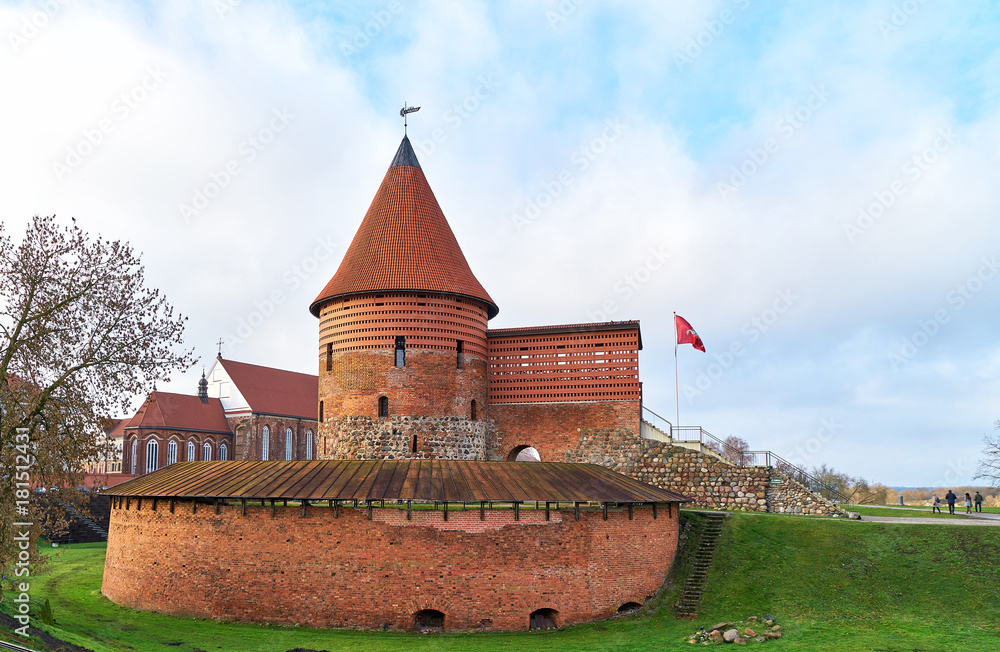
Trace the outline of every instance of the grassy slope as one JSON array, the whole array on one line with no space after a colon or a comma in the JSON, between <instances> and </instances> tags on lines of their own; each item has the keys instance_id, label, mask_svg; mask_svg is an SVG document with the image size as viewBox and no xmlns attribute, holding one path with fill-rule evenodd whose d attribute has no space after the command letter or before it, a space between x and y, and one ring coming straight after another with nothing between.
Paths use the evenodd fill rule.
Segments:
<instances>
[{"instance_id":1,"label":"grassy slope","mask_svg":"<svg viewBox=\"0 0 1000 652\"><path fill-rule=\"evenodd\" d=\"M262 627L178 618L118 608L99 595L104 548L90 544L62 547L47 576L33 578L32 595L38 599L51 598L58 628L74 634L73 639L89 638L93 650L184 650L282 651L297 647L331 650L492 650L501 645L520 650L643 650L690 649L684 638L700 625L769 612L785 626L786 638L766 645L772 650L1000 650L1000 537L993 528L877 524L761 515L735 515L730 517L702 605L703 617L696 621L677 621L662 604L654 614L576 627L558 632L428 636ZM669 590L662 603L670 605L677 593ZM184 642L179 646L164 647L169 642Z\"/></svg>"}]
</instances>

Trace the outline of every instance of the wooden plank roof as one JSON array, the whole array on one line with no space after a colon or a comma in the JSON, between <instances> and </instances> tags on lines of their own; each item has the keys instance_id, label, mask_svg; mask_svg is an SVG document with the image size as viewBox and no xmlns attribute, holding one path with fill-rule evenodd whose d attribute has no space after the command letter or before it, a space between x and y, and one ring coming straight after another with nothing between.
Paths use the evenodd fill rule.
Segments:
<instances>
[{"instance_id":1,"label":"wooden plank roof","mask_svg":"<svg viewBox=\"0 0 1000 652\"><path fill-rule=\"evenodd\" d=\"M505 462L441 460L359 461L326 460L322 461L230 461L180 462L113 487L106 494L114 496L266 500L334 500L380 501L411 500L421 502L527 502L531 501L644 503L659 502L691 502L686 496L649 485L595 464L571 463Z\"/></svg>"}]
</instances>

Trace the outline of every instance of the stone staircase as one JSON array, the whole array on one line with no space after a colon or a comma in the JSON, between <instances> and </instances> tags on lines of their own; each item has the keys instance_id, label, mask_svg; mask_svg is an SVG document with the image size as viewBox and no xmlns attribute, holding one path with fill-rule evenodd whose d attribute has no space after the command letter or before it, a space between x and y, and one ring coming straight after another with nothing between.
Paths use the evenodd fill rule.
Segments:
<instances>
[{"instance_id":1,"label":"stone staircase","mask_svg":"<svg viewBox=\"0 0 1000 652\"><path fill-rule=\"evenodd\" d=\"M703 513L705 517L705 525L702 531L692 565L692 569L675 607L675 613L678 618L695 618L697 614L697 608L704 588L704 584L722 533L726 513Z\"/></svg>"}]
</instances>

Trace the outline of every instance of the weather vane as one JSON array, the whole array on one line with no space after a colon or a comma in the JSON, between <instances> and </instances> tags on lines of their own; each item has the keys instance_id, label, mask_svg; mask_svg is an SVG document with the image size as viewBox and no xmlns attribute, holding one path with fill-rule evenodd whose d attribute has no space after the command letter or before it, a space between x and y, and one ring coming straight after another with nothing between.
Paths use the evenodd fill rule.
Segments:
<instances>
[{"instance_id":1,"label":"weather vane","mask_svg":"<svg viewBox=\"0 0 1000 652\"><path fill-rule=\"evenodd\" d=\"M404 107L400 111L400 116L404 118L404 136L406 135L407 129L407 115L414 112L419 111L421 107L407 107L404 100Z\"/></svg>"}]
</instances>

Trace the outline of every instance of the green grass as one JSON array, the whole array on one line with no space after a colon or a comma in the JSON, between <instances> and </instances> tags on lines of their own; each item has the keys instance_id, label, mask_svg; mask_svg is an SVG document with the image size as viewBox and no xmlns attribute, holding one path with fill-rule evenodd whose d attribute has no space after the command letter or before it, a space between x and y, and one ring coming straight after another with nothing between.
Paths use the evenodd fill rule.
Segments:
<instances>
[{"instance_id":1,"label":"green grass","mask_svg":"<svg viewBox=\"0 0 1000 652\"><path fill-rule=\"evenodd\" d=\"M778 515L734 514L729 518L701 605L702 616L694 621L677 621L669 607L677 597L677 589L668 590L655 610L647 614L549 632L425 636L244 625L137 612L114 605L99 595L105 546L88 544L59 547L46 575L32 578L32 596L38 605L50 598L57 626L48 630L54 635L96 650L283 651L298 647L322 650L492 650L501 647L513 650L579 650L612 651L691 649L685 639L700 626L770 612L784 628L784 639L766 644L772 650L895 651L1000 650L1000 540L994 528L892 524L798 518ZM684 514L699 528L697 514Z\"/></svg>"}]
</instances>

